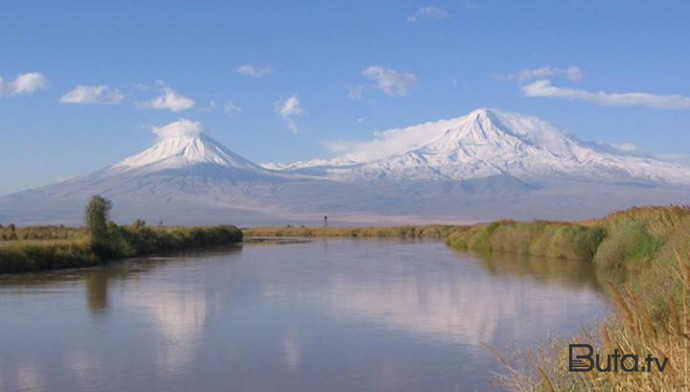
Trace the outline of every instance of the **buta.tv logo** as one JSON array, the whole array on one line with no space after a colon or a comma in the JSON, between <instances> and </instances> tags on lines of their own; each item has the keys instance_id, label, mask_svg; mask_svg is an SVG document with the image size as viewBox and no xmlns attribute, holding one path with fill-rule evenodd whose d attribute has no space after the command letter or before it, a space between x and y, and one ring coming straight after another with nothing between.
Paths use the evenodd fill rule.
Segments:
<instances>
[{"instance_id":1,"label":"buta.tv logo","mask_svg":"<svg viewBox=\"0 0 690 392\"><path fill-rule=\"evenodd\" d=\"M595 367L598 372L650 372L656 370L663 372L668 362L668 358L664 358L663 361L649 354L640 361L638 354L622 354L616 348L612 354L608 354L603 358L600 354L595 354L592 346L588 344L569 344L569 362L568 371L573 372L585 372L592 371Z\"/></svg>"}]
</instances>

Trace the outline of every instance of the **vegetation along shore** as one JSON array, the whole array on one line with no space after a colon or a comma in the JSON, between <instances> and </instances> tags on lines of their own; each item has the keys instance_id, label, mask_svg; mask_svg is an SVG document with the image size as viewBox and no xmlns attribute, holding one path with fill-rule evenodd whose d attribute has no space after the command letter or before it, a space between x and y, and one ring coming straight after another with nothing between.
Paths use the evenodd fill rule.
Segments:
<instances>
[{"instance_id":1,"label":"vegetation along shore","mask_svg":"<svg viewBox=\"0 0 690 392\"><path fill-rule=\"evenodd\" d=\"M85 210L85 228L47 227L34 227L18 228L13 225L4 226L0 230L0 273L14 273L94 266L110 259L120 259L158 253L163 253L192 248L230 244L241 242L243 235L241 230L232 225L208 227L151 227L139 219L130 225L118 225L108 219L111 202L99 196L94 196Z\"/></svg>"},{"instance_id":2,"label":"vegetation along shore","mask_svg":"<svg viewBox=\"0 0 690 392\"><path fill-rule=\"evenodd\" d=\"M187 248L236 243L246 237L383 237L444 239L449 247L481 252L508 253L546 257L546 262L557 263L563 260L578 260L591 263L614 277L607 290L613 312L601 325L586 330L579 336L556 342L547 342L535 351L506 356L499 355L508 370L502 380L510 389L527 391L578 390L610 391L627 390L689 390L690 357L690 206L640 207L617 212L600 219L581 222L559 222L545 221L519 222L507 220L469 226L438 225L360 228L350 227L310 228L306 227L252 228L241 231L233 226L203 227L149 227L141 220L129 225L118 225L108 220L110 201L95 196L85 211L85 228L44 227L18 228L10 225L0 228L0 274L98 265L105 260L180 250ZM595 352L604 356L615 351L669 359L664 371L636 373L594 371L588 372L568 372L567 343L583 342L593 344Z\"/></svg>"},{"instance_id":3,"label":"vegetation along shore","mask_svg":"<svg viewBox=\"0 0 690 392\"><path fill-rule=\"evenodd\" d=\"M599 268L606 269L619 279L608 284L613 313L603 324L565 341L544 343L544 347L509 358L502 358L510 372L503 380L512 390L531 391L566 391L577 390L606 391L663 391L690 390L690 294L690 207L685 206L633 208L612 214L602 219L576 223L549 222L539 221L524 223L505 220L454 231L448 237L446 242L450 247L487 252L504 252L551 257L554 263L559 259L574 259L592 262ZM668 358L668 364L664 371L640 372L602 371L568 372L568 343L592 343L595 353L604 358L616 350L620 353L637 354L641 358L650 355L657 358Z\"/></svg>"},{"instance_id":4,"label":"vegetation along shore","mask_svg":"<svg viewBox=\"0 0 690 392\"><path fill-rule=\"evenodd\" d=\"M611 278L607 292L611 301L612 315L600 325L586 330L580 336L544 343L542 347L510 356L497 354L506 366L507 374L500 379L509 389L521 391L661 391L690 390L690 262L690 206L685 206L633 208L611 214L601 219L579 222L559 222L545 221L519 222L508 220L469 226L416 226L377 228L309 228L301 227L245 229L245 235L254 236L444 238L449 247L482 252L517 254L544 257L546 261L555 263L576 260L591 263ZM589 342L602 357L617 350L622 353L635 353L641 357L669 358L663 372L606 372L595 369L591 372L568 372L568 343Z\"/></svg>"}]
</instances>

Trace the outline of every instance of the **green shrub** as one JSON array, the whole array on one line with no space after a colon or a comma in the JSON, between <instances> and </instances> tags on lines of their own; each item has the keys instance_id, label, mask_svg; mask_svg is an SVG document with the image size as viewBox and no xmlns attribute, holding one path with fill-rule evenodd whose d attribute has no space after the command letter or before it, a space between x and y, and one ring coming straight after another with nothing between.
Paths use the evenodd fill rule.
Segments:
<instances>
[{"instance_id":1,"label":"green shrub","mask_svg":"<svg viewBox=\"0 0 690 392\"><path fill-rule=\"evenodd\" d=\"M490 224L452 233L448 237L447 244L452 247L476 250L512 253L571 260L584 260L591 261L600 243L605 237L605 230L600 227L589 227L577 224L538 221L527 223L522 223L511 221L498 221Z\"/></svg>"},{"instance_id":2,"label":"green shrub","mask_svg":"<svg viewBox=\"0 0 690 392\"><path fill-rule=\"evenodd\" d=\"M649 257L660 249L662 242L649 234L647 229L642 223L626 218L613 223L609 230L610 234L601 244L598 248L594 257L594 261L599 265L610 268L626 266L630 261L643 259Z\"/></svg>"}]
</instances>

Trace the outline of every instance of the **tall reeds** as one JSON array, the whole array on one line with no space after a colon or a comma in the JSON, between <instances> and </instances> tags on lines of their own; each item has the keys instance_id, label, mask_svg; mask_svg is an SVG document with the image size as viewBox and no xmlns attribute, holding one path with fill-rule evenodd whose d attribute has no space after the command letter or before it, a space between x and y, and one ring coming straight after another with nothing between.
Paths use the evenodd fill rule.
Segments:
<instances>
[{"instance_id":1,"label":"tall reeds","mask_svg":"<svg viewBox=\"0 0 690 392\"><path fill-rule=\"evenodd\" d=\"M686 206L643 207L617 212L599 220L585 222L582 226L602 229L606 234L594 249L590 260L596 265L622 277L607 287L612 310L610 317L599 326L588 330L579 337L545 343L535 352L523 352L512 361L502 359L506 365L506 373L501 376L502 384L513 391L690 391L690 208ZM627 354L635 354L642 358L650 355L661 360L669 358L664 371L616 372L593 371L582 373L568 372L567 343L587 343L595 346L595 353L604 357L616 351ZM491 246L490 250L502 250L510 247L496 245L514 242L522 244L520 248L529 252L542 247L539 243L554 244L554 234L548 237L544 235L544 222L510 223L511 228L518 227L521 235L511 239L502 238L500 233L506 223L499 224L485 242ZM483 229L475 229L449 236L449 245L472 244L471 237ZM542 234L524 235L528 229ZM559 223L546 223L547 227ZM571 243L577 243L573 237Z\"/></svg>"}]
</instances>

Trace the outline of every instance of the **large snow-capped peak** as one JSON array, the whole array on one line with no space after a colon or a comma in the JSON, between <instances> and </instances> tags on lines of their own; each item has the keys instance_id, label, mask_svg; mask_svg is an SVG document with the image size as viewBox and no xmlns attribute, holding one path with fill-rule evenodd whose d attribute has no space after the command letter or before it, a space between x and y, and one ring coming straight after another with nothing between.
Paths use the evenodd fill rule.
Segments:
<instances>
[{"instance_id":1,"label":"large snow-capped peak","mask_svg":"<svg viewBox=\"0 0 690 392\"><path fill-rule=\"evenodd\" d=\"M629 154L599 145L580 141L553 125L537 118L490 109L478 109L462 117L381 132L374 140L353 145L351 152L330 160L320 160L270 166L284 171L325 176L340 180L375 179L389 179L393 180L424 179L462 180L500 175L510 175L523 178L570 177L620 181L658 182L676 184L690 184L690 168L652 158Z\"/></svg>"},{"instance_id":2,"label":"large snow-capped peak","mask_svg":"<svg viewBox=\"0 0 690 392\"><path fill-rule=\"evenodd\" d=\"M256 173L267 173L267 170L239 155L229 150L212 138L206 135L201 124L188 120L183 119L159 128L155 127L153 132L160 136L158 142L153 146L140 153L127 158L120 162L110 167L110 171L123 172L136 171L153 172L174 169L181 169L201 165L208 165L220 168L232 169Z\"/></svg>"}]
</instances>

